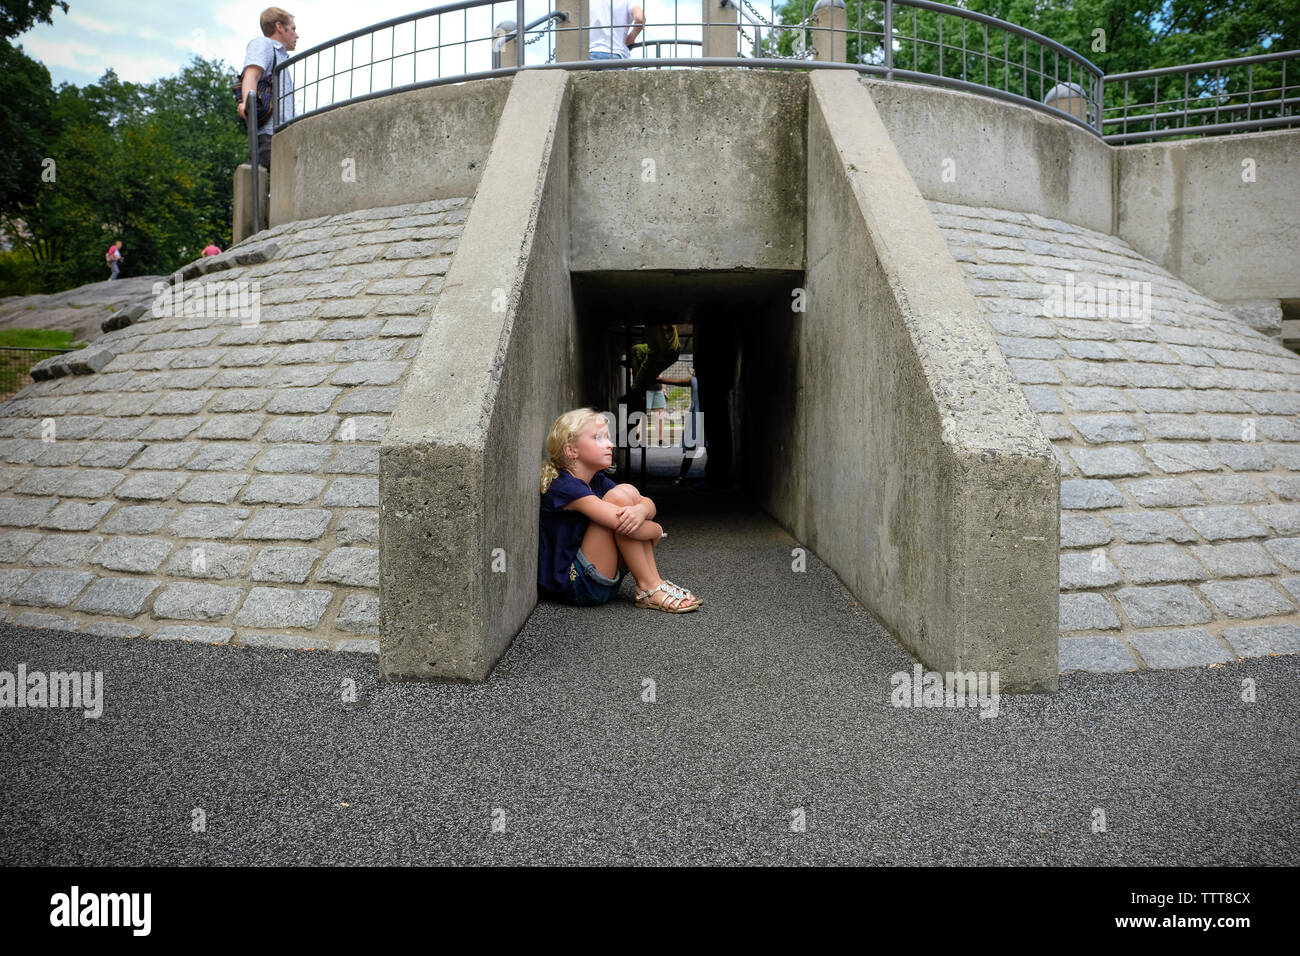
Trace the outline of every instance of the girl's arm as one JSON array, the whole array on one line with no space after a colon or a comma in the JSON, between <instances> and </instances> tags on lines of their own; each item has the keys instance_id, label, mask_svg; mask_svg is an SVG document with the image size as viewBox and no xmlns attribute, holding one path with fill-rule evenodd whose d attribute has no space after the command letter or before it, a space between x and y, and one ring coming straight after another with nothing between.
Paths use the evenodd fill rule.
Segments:
<instances>
[{"instance_id":1,"label":"girl's arm","mask_svg":"<svg viewBox=\"0 0 1300 956\"><path fill-rule=\"evenodd\" d=\"M618 514L625 506L620 506L602 499L592 494L575 500L564 507L568 510L580 511L591 520L615 531L621 523ZM657 540L662 534L662 527L650 520L645 520L637 530L627 536L635 540Z\"/></svg>"}]
</instances>

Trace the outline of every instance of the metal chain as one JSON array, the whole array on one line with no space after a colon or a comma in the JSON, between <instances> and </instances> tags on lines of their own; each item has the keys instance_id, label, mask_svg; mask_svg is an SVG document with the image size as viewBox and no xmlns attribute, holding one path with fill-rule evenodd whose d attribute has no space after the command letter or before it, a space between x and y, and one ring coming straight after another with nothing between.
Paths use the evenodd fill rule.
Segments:
<instances>
[{"instance_id":1,"label":"metal chain","mask_svg":"<svg viewBox=\"0 0 1300 956\"><path fill-rule=\"evenodd\" d=\"M535 36L531 39L527 39L523 42L525 46L531 45L539 41L548 35L554 33L554 27L549 25L537 32ZM552 50L551 54L545 62L548 64L555 61L555 58L558 52L558 43Z\"/></svg>"},{"instance_id":2,"label":"metal chain","mask_svg":"<svg viewBox=\"0 0 1300 956\"><path fill-rule=\"evenodd\" d=\"M814 19L815 13L810 15L798 24L776 24L768 20L747 0L742 0L745 6L760 20L768 27L774 29L782 29L793 30L805 27Z\"/></svg>"},{"instance_id":3,"label":"metal chain","mask_svg":"<svg viewBox=\"0 0 1300 956\"><path fill-rule=\"evenodd\" d=\"M798 24L775 24L768 20L747 0L740 0L771 32L782 31L799 31L806 27L814 18L815 14L811 14ZM789 55L784 55L774 51L768 54L769 58L800 60L814 59L816 55L815 47L809 46L803 52ZM743 25L740 25L740 32L750 43L757 57L762 52L757 44L745 31Z\"/></svg>"}]
</instances>

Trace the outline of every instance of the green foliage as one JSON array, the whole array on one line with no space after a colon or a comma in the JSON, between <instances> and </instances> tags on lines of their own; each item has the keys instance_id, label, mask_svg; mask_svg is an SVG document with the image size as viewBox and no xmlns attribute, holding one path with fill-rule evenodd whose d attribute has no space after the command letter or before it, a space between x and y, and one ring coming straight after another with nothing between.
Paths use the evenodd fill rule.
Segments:
<instances>
[{"instance_id":1,"label":"green foliage","mask_svg":"<svg viewBox=\"0 0 1300 956\"><path fill-rule=\"evenodd\" d=\"M6 106L0 113L0 142L3 146L5 161L0 162L0 209L10 209L31 201L40 182L42 149L57 129L53 115L55 96L48 71L41 63L27 56L21 47L16 48L5 42L0 42L0 99Z\"/></svg>"},{"instance_id":2,"label":"green foliage","mask_svg":"<svg viewBox=\"0 0 1300 956\"><path fill-rule=\"evenodd\" d=\"M34 364L59 352L71 348L84 347L85 343L73 341L72 331L18 328L0 329L0 397L7 396L30 384L29 371ZM23 351L27 349L40 349L49 351Z\"/></svg>"},{"instance_id":3,"label":"green foliage","mask_svg":"<svg viewBox=\"0 0 1300 956\"><path fill-rule=\"evenodd\" d=\"M40 293L44 287L41 270L27 251L17 250L0 251L0 295L30 295Z\"/></svg>"},{"instance_id":4,"label":"green foliage","mask_svg":"<svg viewBox=\"0 0 1300 956\"><path fill-rule=\"evenodd\" d=\"M1029 29L1074 51L1108 75L1300 48L1300 5L1291 0L964 0L956 5ZM1090 96L1095 94L1094 84L1046 44L958 16L899 4L894 7L894 67L998 88L1040 101L1057 81L1080 83ZM884 0L846 0L847 57L850 62L884 65ZM1220 93L1220 107L1247 100L1228 93L1279 86L1282 76L1281 64L1264 64L1186 77L1186 92L1191 96ZM1143 80L1106 86L1106 105L1139 104L1183 94L1184 77L1173 80ZM779 9L782 23L800 23L811 14L815 0L791 0ZM764 50L791 56L798 31L788 31L764 38ZM806 45L829 42L827 36L805 29ZM1241 112L1223 119L1245 117Z\"/></svg>"},{"instance_id":5,"label":"green foliage","mask_svg":"<svg viewBox=\"0 0 1300 956\"><path fill-rule=\"evenodd\" d=\"M228 91L235 74L224 63L195 57L179 74L147 84L123 83L111 69L96 83L80 88L65 83L49 94L48 125L19 143L12 185L0 197L0 225L32 262L30 269L0 268L0 295L56 291L108 278L104 253L116 238L123 241L122 275L166 274L197 257L206 244L230 245L232 174L246 152L245 132L234 113Z\"/></svg>"},{"instance_id":6,"label":"green foliage","mask_svg":"<svg viewBox=\"0 0 1300 956\"><path fill-rule=\"evenodd\" d=\"M963 0L955 5L1032 30L1078 53L1107 73L1126 72L1294 49L1300 46L1300 5L1290 0ZM984 28L963 18L899 4L894 7L895 67L948 76L961 76L963 21L966 39L968 76L979 62L979 81L983 79ZM846 0L848 61L883 64L883 0ZM1015 64L1024 62L1022 41L991 28L987 52ZM780 23L799 23L811 15L815 0L791 0L778 8ZM778 33L775 45L764 42L765 49L791 55L796 32ZM810 45L825 38L807 30L805 40ZM943 30L942 70L938 45L940 24ZM1029 51L1036 56L1039 46L1030 42Z\"/></svg>"},{"instance_id":7,"label":"green foliage","mask_svg":"<svg viewBox=\"0 0 1300 956\"><path fill-rule=\"evenodd\" d=\"M0 348L41 348L60 349L74 347L73 332L68 330L21 328L0 328Z\"/></svg>"},{"instance_id":8,"label":"green foliage","mask_svg":"<svg viewBox=\"0 0 1300 956\"><path fill-rule=\"evenodd\" d=\"M56 6L66 13L69 5L63 0L0 0L0 38L7 40L23 33L32 28L38 22L53 24L52 13Z\"/></svg>"}]
</instances>

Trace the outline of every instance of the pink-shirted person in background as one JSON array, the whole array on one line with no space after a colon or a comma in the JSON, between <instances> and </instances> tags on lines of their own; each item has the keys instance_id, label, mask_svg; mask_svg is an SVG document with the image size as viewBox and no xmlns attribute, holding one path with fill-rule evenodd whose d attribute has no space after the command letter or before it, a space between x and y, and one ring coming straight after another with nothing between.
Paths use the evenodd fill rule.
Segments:
<instances>
[{"instance_id":1,"label":"pink-shirted person in background","mask_svg":"<svg viewBox=\"0 0 1300 956\"><path fill-rule=\"evenodd\" d=\"M210 244L202 250L202 257L219 255L222 251L214 244Z\"/></svg>"}]
</instances>

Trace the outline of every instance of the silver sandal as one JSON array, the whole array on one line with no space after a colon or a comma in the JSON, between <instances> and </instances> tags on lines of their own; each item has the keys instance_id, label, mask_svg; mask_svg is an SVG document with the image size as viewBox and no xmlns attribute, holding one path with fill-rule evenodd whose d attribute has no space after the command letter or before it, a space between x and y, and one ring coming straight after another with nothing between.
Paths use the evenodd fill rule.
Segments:
<instances>
[{"instance_id":1,"label":"silver sandal","mask_svg":"<svg viewBox=\"0 0 1300 956\"><path fill-rule=\"evenodd\" d=\"M649 608L671 613L683 613L696 610L701 606L697 596L695 602L684 606L671 607L664 603L649 601L650 596L661 589L671 599L685 600L686 592L678 586L672 584L665 579L654 588L646 590L637 589L635 595L635 606L641 608Z\"/></svg>"}]
</instances>

